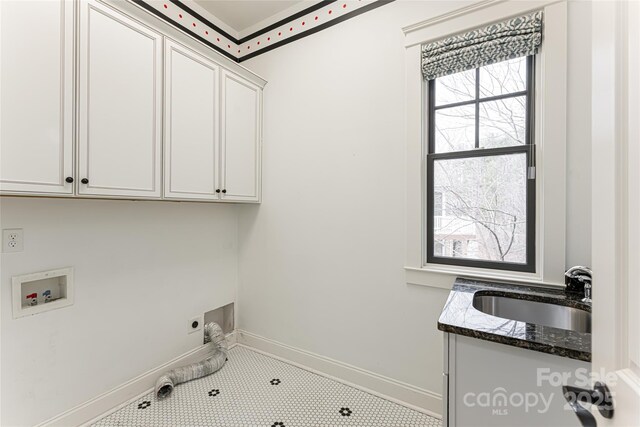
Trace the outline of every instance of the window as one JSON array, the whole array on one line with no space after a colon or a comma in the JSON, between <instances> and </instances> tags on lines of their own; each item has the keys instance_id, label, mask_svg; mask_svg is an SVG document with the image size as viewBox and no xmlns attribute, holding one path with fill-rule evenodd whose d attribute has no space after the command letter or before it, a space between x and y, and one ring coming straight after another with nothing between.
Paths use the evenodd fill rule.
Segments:
<instances>
[{"instance_id":1,"label":"window","mask_svg":"<svg viewBox=\"0 0 640 427\"><path fill-rule=\"evenodd\" d=\"M535 272L535 182L533 124L533 55L496 63L430 80L428 84L429 121L427 164L427 262L527 272Z\"/></svg>"}]
</instances>

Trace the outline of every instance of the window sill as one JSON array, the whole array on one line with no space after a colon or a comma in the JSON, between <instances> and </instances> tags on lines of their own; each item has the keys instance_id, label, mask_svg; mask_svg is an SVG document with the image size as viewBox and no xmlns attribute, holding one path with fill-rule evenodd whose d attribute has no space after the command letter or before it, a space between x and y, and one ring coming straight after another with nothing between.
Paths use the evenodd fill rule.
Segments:
<instances>
[{"instance_id":1,"label":"window sill","mask_svg":"<svg viewBox=\"0 0 640 427\"><path fill-rule=\"evenodd\" d=\"M462 267L456 267L436 265L428 265L420 268L404 266L406 283L416 285L445 289L451 289L456 277L487 280L498 282L526 284L541 286L563 287L565 284L557 283L550 283L546 282L537 274L510 272Z\"/></svg>"}]
</instances>

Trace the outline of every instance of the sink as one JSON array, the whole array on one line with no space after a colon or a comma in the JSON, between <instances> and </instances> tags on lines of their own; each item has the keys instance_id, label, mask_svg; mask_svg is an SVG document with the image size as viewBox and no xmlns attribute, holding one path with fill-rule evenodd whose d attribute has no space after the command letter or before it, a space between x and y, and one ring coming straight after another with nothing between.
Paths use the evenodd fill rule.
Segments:
<instances>
[{"instance_id":1,"label":"sink","mask_svg":"<svg viewBox=\"0 0 640 427\"><path fill-rule=\"evenodd\" d=\"M591 333L591 313L580 309L551 303L533 301L503 296L480 294L475 294L473 298L473 307L478 310L484 313L502 318L579 332L587 333Z\"/></svg>"}]
</instances>

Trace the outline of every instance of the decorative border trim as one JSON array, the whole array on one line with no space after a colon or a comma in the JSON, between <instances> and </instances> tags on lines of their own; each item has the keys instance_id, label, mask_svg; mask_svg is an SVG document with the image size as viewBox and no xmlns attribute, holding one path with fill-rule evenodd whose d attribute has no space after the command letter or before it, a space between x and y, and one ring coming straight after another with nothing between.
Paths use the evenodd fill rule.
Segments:
<instances>
[{"instance_id":1,"label":"decorative border trim","mask_svg":"<svg viewBox=\"0 0 640 427\"><path fill-rule=\"evenodd\" d=\"M230 59L236 62L240 62L237 56L232 53L238 46L228 38L225 39L223 35L219 33L214 39L220 43L220 45L216 45L199 34L180 24L168 15L164 13L159 9L155 7L143 0L130 0L131 2L163 20L174 27L186 33L197 40ZM178 18L186 16L185 14L179 13ZM223 49L224 43L227 43L227 50ZM200 22L199 21L192 17L192 21ZM206 32L210 30L205 30L205 36L210 35ZM165 3L162 7L166 5L168 10L168 3ZM215 30L211 29L211 33L215 33Z\"/></svg>"},{"instance_id":2,"label":"decorative border trim","mask_svg":"<svg viewBox=\"0 0 640 427\"><path fill-rule=\"evenodd\" d=\"M175 6L201 22L206 24L208 27L224 37L228 39L237 45L239 44L239 41L232 35L228 33L221 28L210 21L181 1L179 0L168 0ZM170 11L165 6L165 13L168 17ZM152 3L151 0L148 0L149 3Z\"/></svg>"},{"instance_id":3,"label":"decorative border trim","mask_svg":"<svg viewBox=\"0 0 640 427\"><path fill-rule=\"evenodd\" d=\"M238 345L248 348L338 382L366 392L436 418L442 419L442 395L433 391L428 390L406 383L339 361L285 344L242 330L236 330L237 334Z\"/></svg>"},{"instance_id":4,"label":"decorative border trim","mask_svg":"<svg viewBox=\"0 0 640 427\"><path fill-rule=\"evenodd\" d=\"M180 0L168 0L172 3L203 22L207 22L209 26L217 31L224 36L235 42L236 45L240 45L261 35L306 15L337 1L339 0L323 0L288 17L274 23L245 37L238 39L229 34L203 17Z\"/></svg>"},{"instance_id":5,"label":"decorative border trim","mask_svg":"<svg viewBox=\"0 0 640 427\"><path fill-rule=\"evenodd\" d=\"M314 5L304 9L286 18L280 20L260 30L256 31L249 35L241 38L238 42L240 44L244 43L275 29L281 26L286 25L291 22L298 19L303 17L308 14L312 13L322 8L338 1L339 0L323 0Z\"/></svg>"},{"instance_id":6,"label":"decorative border trim","mask_svg":"<svg viewBox=\"0 0 640 427\"><path fill-rule=\"evenodd\" d=\"M144 0L129 0L133 3L162 19L171 25L188 34L204 44L234 61L239 63L325 29L366 12L390 3L394 0L328 0L323 1L240 39L234 37L214 24L179 0L167 0L163 2Z\"/></svg>"}]
</instances>

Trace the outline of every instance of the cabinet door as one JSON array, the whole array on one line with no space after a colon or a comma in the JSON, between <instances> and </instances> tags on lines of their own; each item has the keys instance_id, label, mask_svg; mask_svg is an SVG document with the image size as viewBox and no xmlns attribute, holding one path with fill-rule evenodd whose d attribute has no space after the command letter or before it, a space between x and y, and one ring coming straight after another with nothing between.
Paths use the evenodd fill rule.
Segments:
<instances>
[{"instance_id":1,"label":"cabinet door","mask_svg":"<svg viewBox=\"0 0 640 427\"><path fill-rule=\"evenodd\" d=\"M73 112L73 5L73 1L57 0L44 2L22 1L0 1L0 47L2 68L0 80L1 91L0 120L0 190L4 193L50 193L69 194L73 192L73 184L65 181L73 176L73 138L72 134Z\"/></svg>"},{"instance_id":2,"label":"cabinet door","mask_svg":"<svg viewBox=\"0 0 640 427\"><path fill-rule=\"evenodd\" d=\"M260 201L261 127L261 115L262 91L260 87L232 73L223 71L222 76L222 166L222 184L223 190L222 199L233 201Z\"/></svg>"},{"instance_id":3,"label":"cabinet door","mask_svg":"<svg viewBox=\"0 0 640 427\"><path fill-rule=\"evenodd\" d=\"M168 198L195 199L218 199L217 165L218 161L219 67L205 58L167 39L165 47L165 144L164 195Z\"/></svg>"},{"instance_id":4,"label":"cabinet door","mask_svg":"<svg viewBox=\"0 0 640 427\"><path fill-rule=\"evenodd\" d=\"M79 132L78 193L84 195L136 197L161 197L161 159L162 39L160 35L137 22L93 0L82 0L81 5L80 29L79 104Z\"/></svg>"}]
</instances>

